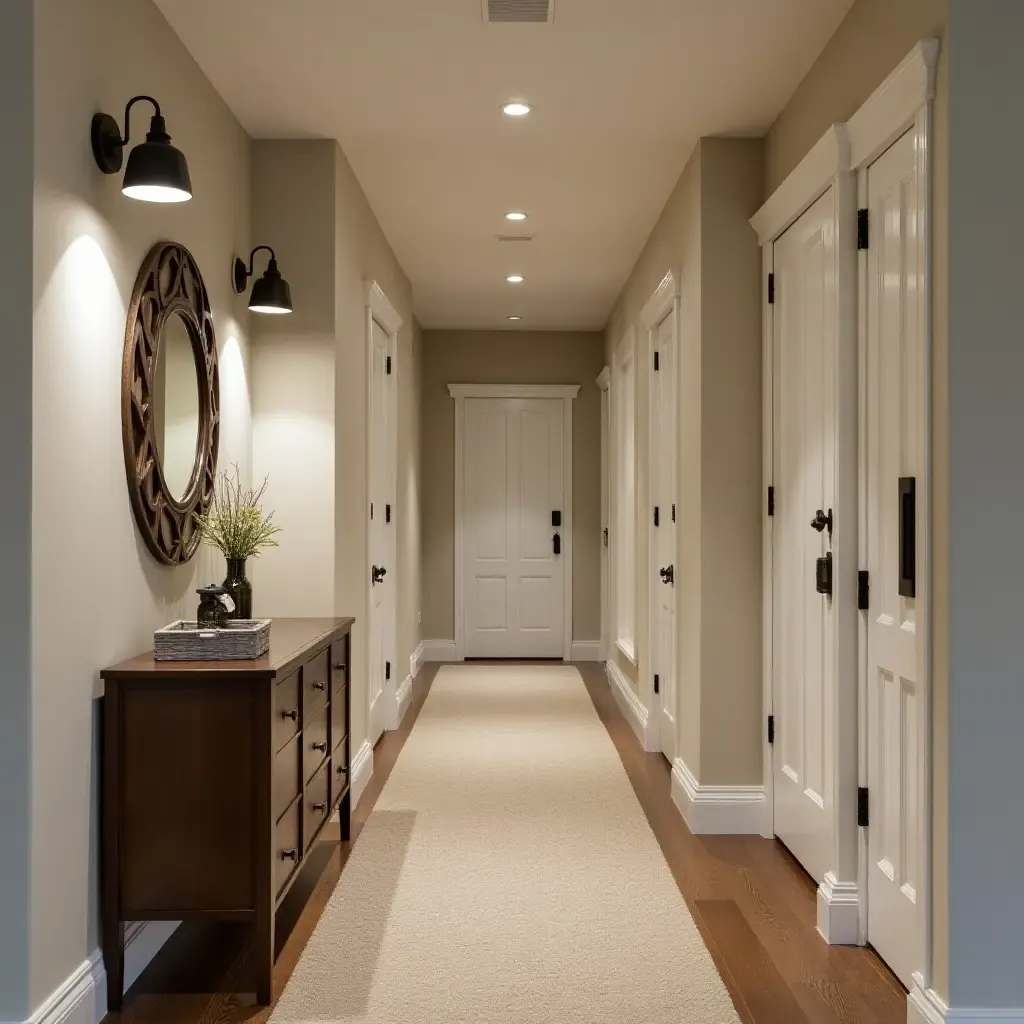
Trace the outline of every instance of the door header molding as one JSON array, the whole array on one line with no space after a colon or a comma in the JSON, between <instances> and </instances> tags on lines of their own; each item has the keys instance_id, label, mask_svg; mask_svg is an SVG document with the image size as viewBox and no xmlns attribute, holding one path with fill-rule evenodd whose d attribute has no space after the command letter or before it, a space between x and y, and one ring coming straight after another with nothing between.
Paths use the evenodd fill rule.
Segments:
<instances>
[{"instance_id":1,"label":"door header molding","mask_svg":"<svg viewBox=\"0 0 1024 1024\"><path fill-rule=\"evenodd\" d=\"M448 384L449 395L454 399L475 398L522 398L573 399L577 397L580 388L579 384L550 385L477 384Z\"/></svg>"},{"instance_id":2,"label":"door header molding","mask_svg":"<svg viewBox=\"0 0 1024 1024\"><path fill-rule=\"evenodd\" d=\"M389 335L396 337L404 321L401 316L389 300L380 285L374 280L366 280L365 285L365 305L369 308L371 317L377 320Z\"/></svg>"}]
</instances>

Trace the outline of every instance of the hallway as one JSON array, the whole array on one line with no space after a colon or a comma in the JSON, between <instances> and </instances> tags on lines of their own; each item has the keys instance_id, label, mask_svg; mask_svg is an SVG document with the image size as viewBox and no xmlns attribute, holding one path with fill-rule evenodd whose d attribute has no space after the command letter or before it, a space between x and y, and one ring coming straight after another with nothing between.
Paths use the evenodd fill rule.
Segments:
<instances>
[{"instance_id":1,"label":"hallway","mask_svg":"<svg viewBox=\"0 0 1024 1024\"><path fill-rule=\"evenodd\" d=\"M872 951L824 945L814 931L814 887L780 845L753 837L692 836L670 801L667 762L640 750L597 665L469 665L424 668L402 730L386 735L375 752L377 769L354 822L354 843L325 840L297 886L296 906L314 894L296 922L282 906L283 945L275 977L278 1003L264 1011L230 989L247 987L247 932L237 926L205 924L182 927L130 992L123 1024L248 1021L567 1021L825 1022L850 1020L881 1024L903 1020L906 995Z\"/></svg>"}]
</instances>

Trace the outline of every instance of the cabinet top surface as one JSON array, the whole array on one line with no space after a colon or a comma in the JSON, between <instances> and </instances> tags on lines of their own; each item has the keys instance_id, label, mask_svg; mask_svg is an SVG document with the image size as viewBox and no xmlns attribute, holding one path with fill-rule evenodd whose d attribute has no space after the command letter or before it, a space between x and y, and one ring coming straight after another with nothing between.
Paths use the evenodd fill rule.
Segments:
<instances>
[{"instance_id":1,"label":"cabinet top surface","mask_svg":"<svg viewBox=\"0 0 1024 1024\"><path fill-rule=\"evenodd\" d=\"M308 654L348 632L355 621L352 617L331 618L276 618L272 620L269 652L261 658L253 660L189 661L155 661L152 650L105 669L100 674L104 680L145 677L154 678L189 675L238 676L266 678L286 673L303 662Z\"/></svg>"}]
</instances>

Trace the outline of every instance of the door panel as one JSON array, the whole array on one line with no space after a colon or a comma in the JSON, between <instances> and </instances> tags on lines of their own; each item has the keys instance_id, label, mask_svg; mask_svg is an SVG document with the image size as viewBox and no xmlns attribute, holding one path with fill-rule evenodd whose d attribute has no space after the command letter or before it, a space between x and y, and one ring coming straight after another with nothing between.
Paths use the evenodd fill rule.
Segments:
<instances>
[{"instance_id":1,"label":"door panel","mask_svg":"<svg viewBox=\"0 0 1024 1024\"><path fill-rule=\"evenodd\" d=\"M773 606L773 711L775 718L774 770L775 832L818 883L829 867L832 808L827 794L831 791L832 737L829 714L834 681L830 599L815 590L816 560L830 550L830 536L809 526L817 511L834 508L834 371L836 358L834 196L831 188L774 245L776 290L774 316L774 482L775 486Z\"/></svg>"},{"instance_id":2,"label":"door panel","mask_svg":"<svg viewBox=\"0 0 1024 1024\"><path fill-rule=\"evenodd\" d=\"M916 216L919 201L913 132L906 134L868 169L869 217L873 235L868 253L867 302L865 534L870 585L870 608L868 612L868 779L871 804L868 834L868 938L906 986L911 986L913 972L924 966L917 928L923 792L918 774L923 728L921 684L923 653L917 629L917 599L900 593L900 477L912 477L923 487L924 451L924 331L917 299L925 283ZM917 545L924 542L923 524L916 522Z\"/></svg>"},{"instance_id":3,"label":"door panel","mask_svg":"<svg viewBox=\"0 0 1024 1024\"><path fill-rule=\"evenodd\" d=\"M563 401L556 399L466 399L464 413L464 497L463 530L466 605L465 614L466 657L563 657L563 558L554 551L553 535L558 532L563 543L570 525L564 518L561 528L552 526L552 511L564 511L563 450Z\"/></svg>"}]
</instances>

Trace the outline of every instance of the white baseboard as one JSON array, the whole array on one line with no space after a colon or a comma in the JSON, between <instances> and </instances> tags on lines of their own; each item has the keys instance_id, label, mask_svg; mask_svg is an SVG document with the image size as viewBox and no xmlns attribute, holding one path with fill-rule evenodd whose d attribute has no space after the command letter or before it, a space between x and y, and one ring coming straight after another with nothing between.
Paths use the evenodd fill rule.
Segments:
<instances>
[{"instance_id":1,"label":"white baseboard","mask_svg":"<svg viewBox=\"0 0 1024 1024\"><path fill-rule=\"evenodd\" d=\"M424 643L421 641L410 658L410 676L414 679L417 677L424 663Z\"/></svg>"},{"instance_id":2,"label":"white baseboard","mask_svg":"<svg viewBox=\"0 0 1024 1024\"><path fill-rule=\"evenodd\" d=\"M924 988L918 975L915 975L914 984L908 995L907 1006L907 1024L1024 1024L1024 1008L950 1008L933 989Z\"/></svg>"},{"instance_id":3,"label":"white baseboard","mask_svg":"<svg viewBox=\"0 0 1024 1024\"><path fill-rule=\"evenodd\" d=\"M611 689L618 705L644 749L647 749L645 741L648 722L648 712L619 668L611 659L605 663L606 673Z\"/></svg>"},{"instance_id":4,"label":"white baseboard","mask_svg":"<svg viewBox=\"0 0 1024 1024\"><path fill-rule=\"evenodd\" d=\"M97 948L32 1015L25 1024L98 1024L107 1013L106 996L106 978L101 951ZM164 921L133 922L126 925L125 942L124 987L127 992L177 928L180 922Z\"/></svg>"},{"instance_id":5,"label":"white baseboard","mask_svg":"<svg viewBox=\"0 0 1024 1024\"><path fill-rule=\"evenodd\" d=\"M352 798L350 802L350 808L354 811L373 773L373 748L367 739L352 759L351 767L352 777Z\"/></svg>"},{"instance_id":6,"label":"white baseboard","mask_svg":"<svg viewBox=\"0 0 1024 1024\"><path fill-rule=\"evenodd\" d=\"M408 709L410 703L413 680L413 676L408 675L399 686L396 692L397 721L396 728L400 726Z\"/></svg>"},{"instance_id":7,"label":"white baseboard","mask_svg":"<svg viewBox=\"0 0 1024 1024\"><path fill-rule=\"evenodd\" d=\"M841 945L857 945L859 940L859 891L856 881L839 882L831 872L827 872L817 891L817 929L827 943Z\"/></svg>"},{"instance_id":8,"label":"white baseboard","mask_svg":"<svg viewBox=\"0 0 1024 1024\"><path fill-rule=\"evenodd\" d=\"M454 640L435 639L422 641L423 663L433 663L454 662L458 660L456 646Z\"/></svg>"},{"instance_id":9,"label":"white baseboard","mask_svg":"<svg viewBox=\"0 0 1024 1024\"><path fill-rule=\"evenodd\" d=\"M717 834L760 835L762 831L766 800L763 786L734 786L700 785L681 758L676 758L672 767L671 790L672 799L693 834Z\"/></svg>"},{"instance_id":10,"label":"white baseboard","mask_svg":"<svg viewBox=\"0 0 1024 1024\"><path fill-rule=\"evenodd\" d=\"M599 662L601 659L601 643L598 639L593 641L573 641L571 649L571 660L574 662Z\"/></svg>"}]
</instances>

